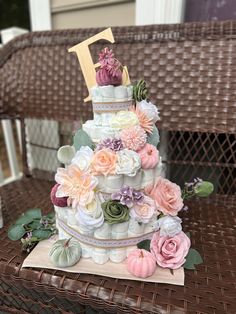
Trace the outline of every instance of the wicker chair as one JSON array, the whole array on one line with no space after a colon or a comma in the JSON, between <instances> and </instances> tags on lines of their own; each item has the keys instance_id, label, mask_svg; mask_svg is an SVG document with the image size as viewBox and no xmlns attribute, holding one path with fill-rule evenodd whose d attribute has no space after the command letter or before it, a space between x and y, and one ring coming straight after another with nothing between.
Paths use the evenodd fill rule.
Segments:
<instances>
[{"instance_id":1,"label":"wicker chair","mask_svg":"<svg viewBox=\"0 0 236 314\"><path fill-rule=\"evenodd\" d=\"M236 238L233 221L236 204L236 105L235 101L236 73L236 22L214 22L158 26L126 27L112 28L116 42L114 48L118 58L128 67L131 79L144 78L150 88L150 98L161 110L161 120L158 125L164 139L169 140L164 147L163 159L169 178L180 184L197 176L214 181L216 186L216 194L208 200L194 200L189 205L190 210L182 214L184 229L190 231L193 246L200 251L204 259L204 264L198 266L195 271L186 271L185 287L120 280L92 275L68 273L43 269L20 269L26 254L21 253L20 243L8 240L6 232L9 225L22 212L31 207L41 207L45 212L53 210L49 197L56 157L56 148L65 143L70 143L70 136L73 130L73 122L88 119L92 117L91 105L82 103L87 94L87 90L76 57L66 52L68 48L102 30L100 29L88 29L30 33L17 38L6 45L0 52L0 118L19 119L22 125L24 178L1 188L0 192L5 226L0 232L1 237L0 256L0 308L1 312L22 313L82 313L87 311L87 305L102 312L117 313L236 313L235 287L236 255L235 248ZM105 45L103 41L91 46L93 57Z\"/></svg>"}]
</instances>

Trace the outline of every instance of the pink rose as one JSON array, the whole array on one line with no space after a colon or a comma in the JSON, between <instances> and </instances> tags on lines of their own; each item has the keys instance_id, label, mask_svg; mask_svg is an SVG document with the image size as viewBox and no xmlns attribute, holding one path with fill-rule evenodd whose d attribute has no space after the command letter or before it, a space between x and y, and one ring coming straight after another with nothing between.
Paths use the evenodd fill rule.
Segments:
<instances>
[{"instance_id":1,"label":"pink rose","mask_svg":"<svg viewBox=\"0 0 236 314\"><path fill-rule=\"evenodd\" d=\"M113 151L105 148L95 152L91 164L91 168L93 175L103 175L107 176L109 174L114 174L116 170L117 156Z\"/></svg>"},{"instance_id":2,"label":"pink rose","mask_svg":"<svg viewBox=\"0 0 236 314\"><path fill-rule=\"evenodd\" d=\"M161 236L159 231L153 235L150 246L151 252L154 256L158 265L164 268L176 269L180 267L184 264L186 260L185 258L188 253L191 244L190 240L186 234L182 231L174 236L172 237L165 236Z\"/></svg>"},{"instance_id":3,"label":"pink rose","mask_svg":"<svg viewBox=\"0 0 236 314\"><path fill-rule=\"evenodd\" d=\"M184 204L183 205L183 200L181 196L181 190L179 186L174 183L173 183L168 180L161 177L158 177L154 185L150 185L145 188L145 190L146 194L150 196L155 200L157 208L161 212L166 215L176 216L178 212L179 211L183 208Z\"/></svg>"}]
</instances>

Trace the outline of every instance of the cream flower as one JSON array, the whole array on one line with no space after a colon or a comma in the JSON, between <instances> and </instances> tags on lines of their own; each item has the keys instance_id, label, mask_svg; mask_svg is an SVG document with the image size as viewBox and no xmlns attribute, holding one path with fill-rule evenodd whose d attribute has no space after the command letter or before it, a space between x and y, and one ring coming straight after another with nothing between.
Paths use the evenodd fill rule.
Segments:
<instances>
[{"instance_id":1,"label":"cream flower","mask_svg":"<svg viewBox=\"0 0 236 314\"><path fill-rule=\"evenodd\" d=\"M91 203L94 197L94 190L98 183L97 178L91 175L86 172L81 171L76 165L72 164L65 169L63 168L58 168L55 178L56 182L60 185L57 190L56 197L69 197L71 203L73 208L75 208L79 205L81 206L85 206L90 203Z\"/></svg>"},{"instance_id":2,"label":"cream flower","mask_svg":"<svg viewBox=\"0 0 236 314\"><path fill-rule=\"evenodd\" d=\"M101 200L99 196L100 195L95 195L95 197L92 201L92 202L88 204L84 207L78 207L78 210L76 214L76 218L79 223L80 224L87 227L88 229L92 229L100 227L103 223L104 222L104 218L103 211L101 207Z\"/></svg>"},{"instance_id":3,"label":"cream flower","mask_svg":"<svg viewBox=\"0 0 236 314\"><path fill-rule=\"evenodd\" d=\"M157 216L158 212L157 213L156 208L155 201L151 198L147 196L144 196L143 200L133 206L130 211L130 216L136 220L136 221L144 223L148 223L155 213Z\"/></svg>"},{"instance_id":4,"label":"cream flower","mask_svg":"<svg viewBox=\"0 0 236 314\"><path fill-rule=\"evenodd\" d=\"M137 116L134 112L128 111L119 111L112 119L110 124L112 128L121 129L130 128L128 127L134 126L139 124L139 121Z\"/></svg>"},{"instance_id":5,"label":"cream flower","mask_svg":"<svg viewBox=\"0 0 236 314\"><path fill-rule=\"evenodd\" d=\"M116 169L116 173L118 174L122 174L130 176L134 176L138 173L137 172L141 167L141 163L140 156L135 152L131 150L125 149L123 149L117 153L118 161Z\"/></svg>"},{"instance_id":6,"label":"cream flower","mask_svg":"<svg viewBox=\"0 0 236 314\"><path fill-rule=\"evenodd\" d=\"M71 162L71 163L76 165L82 171L87 171L90 165L92 157L93 157L94 153L92 149L90 147L86 146L82 146L76 153Z\"/></svg>"}]
</instances>

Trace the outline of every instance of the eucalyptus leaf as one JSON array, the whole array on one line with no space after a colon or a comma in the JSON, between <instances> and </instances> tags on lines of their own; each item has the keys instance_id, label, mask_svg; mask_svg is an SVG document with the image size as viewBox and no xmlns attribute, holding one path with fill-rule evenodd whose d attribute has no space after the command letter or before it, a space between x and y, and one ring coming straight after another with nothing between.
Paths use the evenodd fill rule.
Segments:
<instances>
[{"instance_id":1,"label":"eucalyptus leaf","mask_svg":"<svg viewBox=\"0 0 236 314\"><path fill-rule=\"evenodd\" d=\"M49 219L54 219L55 217L55 213L53 212L51 212L45 216Z\"/></svg>"},{"instance_id":2,"label":"eucalyptus leaf","mask_svg":"<svg viewBox=\"0 0 236 314\"><path fill-rule=\"evenodd\" d=\"M23 226L21 225L12 225L8 230L8 236L10 240L15 241L16 241L22 238L26 232Z\"/></svg>"},{"instance_id":3,"label":"eucalyptus leaf","mask_svg":"<svg viewBox=\"0 0 236 314\"><path fill-rule=\"evenodd\" d=\"M88 146L93 149L93 143L91 138L84 130L80 129L75 133L73 140L73 144L75 148L76 152L77 151L83 146Z\"/></svg>"},{"instance_id":4,"label":"eucalyptus leaf","mask_svg":"<svg viewBox=\"0 0 236 314\"><path fill-rule=\"evenodd\" d=\"M33 230L32 232L32 236L35 237L39 238L40 239L48 239L51 235L52 234L51 231L47 230L37 229L39 230Z\"/></svg>"},{"instance_id":5,"label":"eucalyptus leaf","mask_svg":"<svg viewBox=\"0 0 236 314\"><path fill-rule=\"evenodd\" d=\"M203 260L199 252L196 250L192 248L190 248L190 249L187 256L186 257L186 261L184 265L182 266L186 269L195 269L195 265L199 265L199 264L203 263Z\"/></svg>"},{"instance_id":6,"label":"eucalyptus leaf","mask_svg":"<svg viewBox=\"0 0 236 314\"><path fill-rule=\"evenodd\" d=\"M21 215L16 221L15 224L18 225L25 225L30 223L34 220L33 219L32 217L25 214Z\"/></svg>"},{"instance_id":7,"label":"eucalyptus leaf","mask_svg":"<svg viewBox=\"0 0 236 314\"><path fill-rule=\"evenodd\" d=\"M36 229L40 227L41 226L40 221L41 220L36 220L32 221L29 225L28 223L28 227L30 227L32 229Z\"/></svg>"},{"instance_id":8,"label":"eucalyptus leaf","mask_svg":"<svg viewBox=\"0 0 236 314\"><path fill-rule=\"evenodd\" d=\"M41 213L41 209L37 208L33 208L28 210L27 210L25 214L26 215L33 218L34 219L41 219L42 215Z\"/></svg>"},{"instance_id":9,"label":"eucalyptus leaf","mask_svg":"<svg viewBox=\"0 0 236 314\"><path fill-rule=\"evenodd\" d=\"M187 235L190 240L191 238L190 232L186 232L186 236Z\"/></svg>"},{"instance_id":10,"label":"eucalyptus leaf","mask_svg":"<svg viewBox=\"0 0 236 314\"><path fill-rule=\"evenodd\" d=\"M160 139L159 132L156 126L154 125L152 133L148 135L147 139L147 143L151 144L156 147L159 143Z\"/></svg>"},{"instance_id":11,"label":"eucalyptus leaf","mask_svg":"<svg viewBox=\"0 0 236 314\"><path fill-rule=\"evenodd\" d=\"M137 246L139 249L143 249L150 252L150 244L151 240L147 240L149 239L145 240L144 240L138 243Z\"/></svg>"}]
</instances>

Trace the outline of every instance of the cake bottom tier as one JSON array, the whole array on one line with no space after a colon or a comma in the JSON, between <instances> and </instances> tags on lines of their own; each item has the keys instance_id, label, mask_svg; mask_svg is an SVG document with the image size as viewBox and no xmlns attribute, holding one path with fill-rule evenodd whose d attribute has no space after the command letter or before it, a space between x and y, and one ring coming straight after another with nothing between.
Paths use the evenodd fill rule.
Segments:
<instances>
[{"instance_id":1,"label":"cake bottom tier","mask_svg":"<svg viewBox=\"0 0 236 314\"><path fill-rule=\"evenodd\" d=\"M140 238L140 242L143 239L150 238L155 228L156 217L153 217L149 223L139 223L133 219L126 222L111 225L105 222L104 222L102 226L96 229L92 230L81 225L76 220L74 210L68 207L66 208L61 208L54 205L57 218L56 219L56 224L58 231L59 239L71 238L73 236L73 232L81 235L81 237L93 239L93 244L89 245L82 242L75 238L81 244L82 252L82 257L87 258L91 258L96 264L103 264L109 261L119 263L125 260L130 252L136 248L136 244L133 245L135 239ZM114 247L102 247L96 246L96 243L107 242L112 243L108 240L115 240ZM120 243L125 243L124 247L117 247L118 239Z\"/></svg>"}]
</instances>

